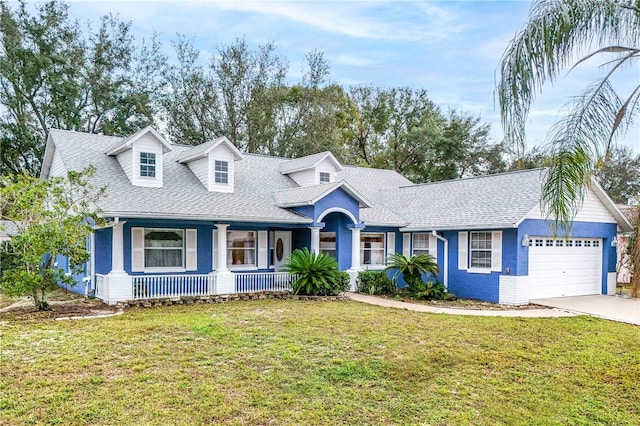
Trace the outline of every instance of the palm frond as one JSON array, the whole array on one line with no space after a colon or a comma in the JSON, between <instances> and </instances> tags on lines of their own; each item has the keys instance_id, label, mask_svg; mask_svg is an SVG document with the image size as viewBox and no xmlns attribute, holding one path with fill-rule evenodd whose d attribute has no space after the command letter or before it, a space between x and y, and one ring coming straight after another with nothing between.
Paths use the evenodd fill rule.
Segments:
<instances>
[{"instance_id":1,"label":"palm frond","mask_svg":"<svg viewBox=\"0 0 640 426\"><path fill-rule=\"evenodd\" d=\"M541 204L546 217L551 221L554 234L561 230L568 234L571 228L571 222L581 207L585 196L597 167L597 160L610 149L607 142L610 138L610 131L623 104L607 78L592 84L581 96L575 97L569 105L569 113L565 118L552 127L548 137L549 155L553 160L543 184Z\"/></svg>"},{"instance_id":2,"label":"palm frond","mask_svg":"<svg viewBox=\"0 0 640 426\"><path fill-rule=\"evenodd\" d=\"M592 44L615 46L633 45L638 42L640 33L640 15L634 10L636 1L631 0L541 0L535 2L531 8L529 21L510 43L501 60L500 71L500 80L497 88L502 120L506 141L513 146L523 145L525 138L525 125L531 104L546 83L555 81L562 70L566 68Z\"/></svg>"}]
</instances>

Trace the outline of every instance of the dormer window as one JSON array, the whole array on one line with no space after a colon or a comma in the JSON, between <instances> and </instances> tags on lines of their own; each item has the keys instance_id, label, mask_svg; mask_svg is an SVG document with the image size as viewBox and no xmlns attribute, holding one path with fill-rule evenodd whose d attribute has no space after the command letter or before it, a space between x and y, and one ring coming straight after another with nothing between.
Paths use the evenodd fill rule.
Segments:
<instances>
[{"instance_id":1,"label":"dormer window","mask_svg":"<svg viewBox=\"0 0 640 426\"><path fill-rule=\"evenodd\" d=\"M330 183L331 181L331 174L327 172L321 172L320 171L319 176L320 183Z\"/></svg>"},{"instance_id":2,"label":"dormer window","mask_svg":"<svg viewBox=\"0 0 640 426\"><path fill-rule=\"evenodd\" d=\"M140 152L140 177L149 177L156 178L156 154L148 152Z\"/></svg>"},{"instance_id":3,"label":"dormer window","mask_svg":"<svg viewBox=\"0 0 640 426\"><path fill-rule=\"evenodd\" d=\"M229 184L229 166L227 161L215 160L215 183L220 184Z\"/></svg>"}]
</instances>

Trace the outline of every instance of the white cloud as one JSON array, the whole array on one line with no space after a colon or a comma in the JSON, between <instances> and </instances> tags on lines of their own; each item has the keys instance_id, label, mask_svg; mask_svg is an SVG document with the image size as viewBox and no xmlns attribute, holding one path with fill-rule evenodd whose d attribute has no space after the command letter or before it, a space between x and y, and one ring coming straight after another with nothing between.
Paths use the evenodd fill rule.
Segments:
<instances>
[{"instance_id":1,"label":"white cloud","mask_svg":"<svg viewBox=\"0 0 640 426\"><path fill-rule=\"evenodd\" d=\"M274 15L330 33L364 39L398 41L417 41L435 38L441 39L447 35L443 31L444 27L453 17L441 8L434 6L425 7L422 3L402 2L400 8L398 3L368 2L249 2L223 1L214 3L220 9L262 14ZM408 15L417 18L417 20L402 20ZM455 31L455 26L448 26L448 32Z\"/></svg>"}]
</instances>

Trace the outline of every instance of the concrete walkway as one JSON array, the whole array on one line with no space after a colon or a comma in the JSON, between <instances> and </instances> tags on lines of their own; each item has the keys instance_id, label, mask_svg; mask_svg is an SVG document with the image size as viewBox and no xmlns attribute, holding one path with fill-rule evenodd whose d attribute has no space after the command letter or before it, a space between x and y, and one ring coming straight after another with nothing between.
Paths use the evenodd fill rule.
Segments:
<instances>
[{"instance_id":1,"label":"concrete walkway","mask_svg":"<svg viewBox=\"0 0 640 426\"><path fill-rule=\"evenodd\" d=\"M570 317L578 314L561 309L524 309L494 310L481 310L467 309L445 308L425 305L421 304L404 302L373 296L356 293L347 293L350 299L359 302L386 307L422 312L457 315L508 317L540 318L553 317Z\"/></svg>"},{"instance_id":2,"label":"concrete walkway","mask_svg":"<svg viewBox=\"0 0 640 426\"><path fill-rule=\"evenodd\" d=\"M548 306L573 312L631 324L640 325L640 299L631 299L618 296L594 295L588 296L580 296L542 299L530 300L531 303Z\"/></svg>"}]
</instances>

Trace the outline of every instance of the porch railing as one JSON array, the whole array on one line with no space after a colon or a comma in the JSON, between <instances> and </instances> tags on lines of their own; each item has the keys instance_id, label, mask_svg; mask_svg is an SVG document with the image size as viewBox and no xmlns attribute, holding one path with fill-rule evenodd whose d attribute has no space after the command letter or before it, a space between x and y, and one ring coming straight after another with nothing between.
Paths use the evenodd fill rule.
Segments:
<instances>
[{"instance_id":1,"label":"porch railing","mask_svg":"<svg viewBox=\"0 0 640 426\"><path fill-rule=\"evenodd\" d=\"M174 298L184 296L203 296L216 294L216 276L205 274L194 274L190 275L154 275L132 276L132 291L133 299L168 298Z\"/></svg>"},{"instance_id":2,"label":"porch railing","mask_svg":"<svg viewBox=\"0 0 640 426\"><path fill-rule=\"evenodd\" d=\"M291 282L295 277L287 272L267 272L263 273L235 273L235 292L240 293L271 292L292 291Z\"/></svg>"},{"instance_id":3,"label":"porch railing","mask_svg":"<svg viewBox=\"0 0 640 426\"><path fill-rule=\"evenodd\" d=\"M95 297L105 300L108 299L108 278L101 274L95 274Z\"/></svg>"}]
</instances>

